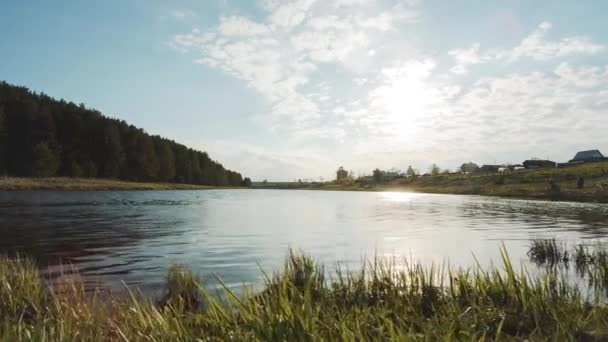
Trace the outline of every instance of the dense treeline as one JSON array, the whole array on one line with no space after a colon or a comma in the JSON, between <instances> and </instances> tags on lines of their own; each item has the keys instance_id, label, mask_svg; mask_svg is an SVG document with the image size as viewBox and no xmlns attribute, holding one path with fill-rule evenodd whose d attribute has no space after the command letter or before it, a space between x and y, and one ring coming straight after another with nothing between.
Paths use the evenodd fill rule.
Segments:
<instances>
[{"instance_id":1,"label":"dense treeline","mask_svg":"<svg viewBox=\"0 0 608 342\"><path fill-rule=\"evenodd\" d=\"M224 186L241 184L243 180L239 173L225 169L222 165L210 159L208 155L159 136L151 136L143 130L120 120L105 117L100 112L62 100L58 101L43 94L37 94L27 89L0 82L0 174L21 177L44 177L57 176L80 177L97 177L138 181L155 181Z\"/></svg>"}]
</instances>

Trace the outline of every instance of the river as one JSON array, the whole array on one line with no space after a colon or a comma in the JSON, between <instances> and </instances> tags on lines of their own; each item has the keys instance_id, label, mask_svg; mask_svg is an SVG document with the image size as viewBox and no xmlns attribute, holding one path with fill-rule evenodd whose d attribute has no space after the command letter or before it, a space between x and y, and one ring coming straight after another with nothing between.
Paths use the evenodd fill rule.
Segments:
<instances>
[{"instance_id":1,"label":"river","mask_svg":"<svg viewBox=\"0 0 608 342\"><path fill-rule=\"evenodd\" d=\"M57 271L59 264L70 264L82 274L87 284L100 284L119 291L126 285L139 287L144 291L157 291L161 289L168 266L172 263L186 264L214 284L215 274L230 286L261 283L263 278L260 268L269 273L278 269L290 247L301 249L317 258L331 269L338 261L351 270L359 267L363 257L378 257L466 267L480 263L484 265L499 261L499 247L504 244L515 262L525 262L530 239L554 237L572 244L584 240L601 240L608 235L608 209L607 205L518 200L477 196L423 194L392 192L354 192L287 190L203 190L199 191L110 191L88 192L42 191L0 192L0 254L20 254L34 257L49 277Z\"/></svg>"}]
</instances>

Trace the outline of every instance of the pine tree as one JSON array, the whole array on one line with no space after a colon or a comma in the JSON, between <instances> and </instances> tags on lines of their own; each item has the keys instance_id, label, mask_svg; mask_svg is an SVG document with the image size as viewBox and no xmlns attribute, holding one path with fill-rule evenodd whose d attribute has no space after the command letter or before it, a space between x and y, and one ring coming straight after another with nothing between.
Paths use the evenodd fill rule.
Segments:
<instances>
[{"instance_id":1,"label":"pine tree","mask_svg":"<svg viewBox=\"0 0 608 342\"><path fill-rule=\"evenodd\" d=\"M137 171L140 177L140 179L148 181L156 180L158 178L159 168L159 164L155 149L151 138L147 135L143 135L139 137L139 141L137 147L138 152L137 155L138 170Z\"/></svg>"},{"instance_id":2,"label":"pine tree","mask_svg":"<svg viewBox=\"0 0 608 342\"><path fill-rule=\"evenodd\" d=\"M205 184L236 185L242 181L242 175L225 169L206 154L169 140L151 136L144 131L122 121L105 117L99 112L88 108L83 104L79 105L61 100L57 101L43 94L36 94L26 88L9 85L5 82L0 82L0 173L16 176L53 176L51 175L117 178L131 180L162 181Z\"/></svg>"},{"instance_id":3,"label":"pine tree","mask_svg":"<svg viewBox=\"0 0 608 342\"><path fill-rule=\"evenodd\" d=\"M98 175L98 169L96 165L93 161L89 160L88 160L84 162L82 172L83 170L83 176L89 178L96 178Z\"/></svg>"},{"instance_id":4,"label":"pine tree","mask_svg":"<svg viewBox=\"0 0 608 342\"><path fill-rule=\"evenodd\" d=\"M82 168L76 161L72 160L70 164L70 165L68 173L69 176L74 178L78 178L83 176L84 172Z\"/></svg>"},{"instance_id":5,"label":"pine tree","mask_svg":"<svg viewBox=\"0 0 608 342\"><path fill-rule=\"evenodd\" d=\"M199 154L197 151L191 150L190 153L190 157L192 168L192 176L191 183L194 184L201 184L202 182L203 174L200 165Z\"/></svg>"},{"instance_id":6,"label":"pine tree","mask_svg":"<svg viewBox=\"0 0 608 342\"><path fill-rule=\"evenodd\" d=\"M2 107L0 107L0 176L4 176L7 170L6 159L6 154L8 142L8 133L6 127L6 116L4 111Z\"/></svg>"},{"instance_id":7,"label":"pine tree","mask_svg":"<svg viewBox=\"0 0 608 342\"><path fill-rule=\"evenodd\" d=\"M48 177L55 176L59 167L59 160L58 156L55 151L50 148L47 143L42 142L34 146L32 150L33 166L32 174L36 177Z\"/></svg>"},{"instance_id":8,"label":"pine tree","mask_svg":"<svg viewBox=\"0 0 608 342\"><path fill-rule=\"evenodd\" d=\"M107 178L118 178L124 162L124 154L120 136L118 129L113 123L108 123L104 129L102 138L101 165L100 176Z\"/></svg>"},{"instance_id":9,"label":"pine tree","mask_svg":"<svg viewBox=\"0 0 608 342\"><path fill-rule=\"evenodd\" d=\"M406 174L408 177L412 177L416 176L417 173L416 172L412 167L410 164L407 169Z\"/></svg>"},{"instance_id":10,"label":"pine tree","mask_svg":"<svg viewBox=\"0 0 608 342\"><path fill-rule=\"evenodd\" d=\"M169 144L161 141L157 145L157 152L159 160L159 180L166 182L172 182L175 177L175 159L173 151Z\"/></svg>"}]
</instances>

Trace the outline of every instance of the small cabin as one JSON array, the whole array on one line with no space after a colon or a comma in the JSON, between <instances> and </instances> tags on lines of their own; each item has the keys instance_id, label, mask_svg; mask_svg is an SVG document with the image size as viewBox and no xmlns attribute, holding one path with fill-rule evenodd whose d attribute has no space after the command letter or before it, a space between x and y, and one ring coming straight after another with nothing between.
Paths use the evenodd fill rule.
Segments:
<instances>
[{"instance_id":1,"label":"small cabin","mask_svg":"<svg viewBox=\"0 0 608 342\"><path fill-rule=\"evenodd\" d=\"M573 159L568 162L570 163L579 163L594 162L608 160L599 150L590 150L586 151L582 151L577 153Z\"/></svg>"}]
</instances>

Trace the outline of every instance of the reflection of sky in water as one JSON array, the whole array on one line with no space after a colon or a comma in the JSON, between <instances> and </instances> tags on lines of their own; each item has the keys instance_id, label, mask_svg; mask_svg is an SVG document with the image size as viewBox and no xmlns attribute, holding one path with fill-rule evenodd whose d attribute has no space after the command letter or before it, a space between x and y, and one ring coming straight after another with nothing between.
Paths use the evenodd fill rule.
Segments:
<instances>
[{"instance_id":1,"label":"reflection of sky in water","mask_svg":"<svg viewBox=\"0 0 608 342\"><path fill-rule=\"evenodd\" d=\"M523 261L531 238L553 237L573 243L585 239L599 239L608 232L608 210L606 205L525 201L485 197L420 194L397 192L376 193L356 192L246 190L202 191L119 192L0 192L0 252L11 253L17 252L35 256L42 265L53 265L60 261L73 263L92 281L102 282L120 289L120 279L131 285L145 283L145 289L155 290L162 284L167 266L173 262L187 264L212 282L214 271L230 285L261 282L262 277L259 267L271 272L280 266L289 247L300 248L323 261L331 269L339 260L350 269L357 269L363 257L380 257L439 264L446 262L456 266L475 266L475 257L483 266L500 260L499 247L504 243L516 263Z\"/></svg>"}]
</instances>

